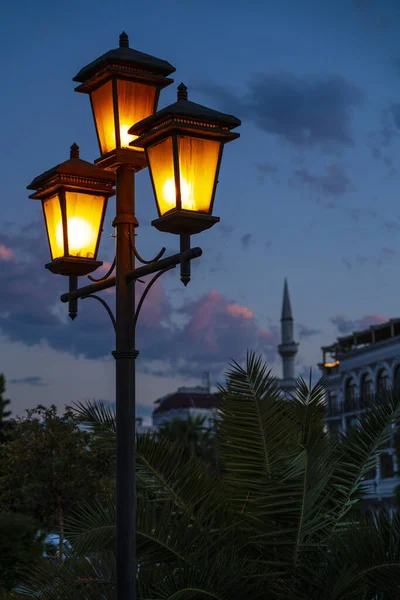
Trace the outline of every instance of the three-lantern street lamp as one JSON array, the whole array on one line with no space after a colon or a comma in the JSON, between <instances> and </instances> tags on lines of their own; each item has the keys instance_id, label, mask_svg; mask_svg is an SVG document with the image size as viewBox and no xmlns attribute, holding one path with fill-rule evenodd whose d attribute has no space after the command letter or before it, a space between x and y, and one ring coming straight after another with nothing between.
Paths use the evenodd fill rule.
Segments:
<instances>
[{"instance_id":1,"label":"three-lantern street lamp","mask_svg":"<svg viewBox=\"0 0 400 600\"><path fill-rule=\"evenodd\" d=\"M176 70L170 63L129 48L128 35L121 33L119 48L111 50L82 69L74 79L79 85L75 91L89 93L101 155L94 165L80 158L78 145L72 144L69 159L35 178L27 188L35 192L29 197L42 202L51 258L46 266L51 272L69 277L69 291L61 296L61 301L69 304L69 315L73 320L78 315L78 299L95 298L106 308L115 330L116 347L112 353L116 361L116 432L117 454L116 478L116 600L135 600L136 577L135 402L135 360L138 355L135 345L135 329L140 309L150 288L163 273L180 265L181 279L186 286L190 279L190 262L202 254L201 248L190 248L190 237L213 226L219 219L212 212L224 144L240 136L232 130L241 124L235 117L218 112L189 101L186 85L179 85L177 102L156 113L160 91L174 81L167 77ZM135 241L135 228L139 225L135 211L134 174L148 165L159 217L152 222L158 230L180 235L180 253L162 259L165 248L152 260L146 261L139 255ZM96 260L108 199L116 193L116 215L112 224L116 230L116 255L110 269L102 278L96 279L89 274L104 263ZM95 293L116 286L115 316L105 301ZM140 278L153 273L136 308L135 303L135 284ZM88 276L92 283L78 288L78 276ZM143 265L135 268L135 258Z\"/></svg>"}]
</instances>

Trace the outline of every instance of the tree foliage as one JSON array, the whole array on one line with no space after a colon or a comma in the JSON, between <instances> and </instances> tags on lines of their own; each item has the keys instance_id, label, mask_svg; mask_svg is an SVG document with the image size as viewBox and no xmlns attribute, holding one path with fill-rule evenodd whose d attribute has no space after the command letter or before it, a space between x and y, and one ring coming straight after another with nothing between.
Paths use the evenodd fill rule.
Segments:
<instances>
[{"instance_id":1,"label":"tree foliage","mask_svg":"<svg viewBox=\"0 0 400 600\"><path fill-rule=\"evenodd\" d=\"M28 410L26 418L16 419L13 439L2 448L2 474L0 482L0 504L5 510L22 513L31 516L46 532L57 530L60 534L60 555L63 551L64 520L72 508L76 507L87 498L100 498L111 490L113 479L113 464L106 452L99 447L92 433L81 429L76 415L68 408L62 416L58 416L55 405L47 408L39 404L35 409Z\"/></svg>"},{"instance_id":2,"label":"tree foliage","mask_svg":"<svg viewBox=\"0 0 400 600\"><path fill-rule=\"evenodd\" d=\"M0 512L0 598L13 589L20 581L23 573L26 568L39 563L42 558L43 548L43 536L37 534L38 526L29 516L7 512Z\"/></svg>"},{"instance_id":3,"label":"tree foliage","mask_svg":"<svg viewBox=\"0 0 400 600\"><path fill-rule=\"evenodd\" d=\"M7 419L11 416L11 411L7 410L7 406L9 406L11 401L9 399L3 398L6 390L6 380L4 374L0 374L0 444L7 440L7 433L10 428L10 421Z\"/></svg>"},{"instance_id":4,"label":"tree foliage","mask_svg":"<svg viewBox=\"0 0 400 600\"><path fill-rule=\"evenodd\" d=\"M137 579L139 600L249 600L377 600L391 600L400 597L400 513L390 515L383 511L376 520L355 519L352 510L364 485L364 478L375 460L376 454L390 438L392 424L398 422L400 414L400 396L394 392L376 400L374 406L360 418L359 426L352 429L338 441L325 431L323 416L324 389L322 380L312 388L299 378L291 401L282 400L278 383L261 359L250 353L244 368L234 362L228 372L226 384L221 390L219 450L222 464L220 474L212 473L194 454L188 458L184 445L153 436L137 437L137 482L138 486L137 529ZM111 498L107 504L86 503L68 521L68 537L73 545L73 554L61 564L51 563L34 571L24 593L44 600L58 598L80 600L115 598L115 506ZM115 445L115 422L111 415L89 405L80 407L80 416L94 426L106 445Z\"/></svg>"}]
</instances>

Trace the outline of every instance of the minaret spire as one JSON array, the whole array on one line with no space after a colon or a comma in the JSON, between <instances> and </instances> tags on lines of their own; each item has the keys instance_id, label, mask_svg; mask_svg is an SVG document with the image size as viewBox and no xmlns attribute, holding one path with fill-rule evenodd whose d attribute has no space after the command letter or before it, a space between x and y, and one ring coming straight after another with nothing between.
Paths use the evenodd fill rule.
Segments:
<instances>
[{"instance_id":1,"label":"minaret spire","mask_svg":"<svg viewBox=\"0 0 400 600\"><path fill-rule=\"evenodd\" d=\"M290 299L287 279L285 277L284 286L281 320L281 343L278 347L278 351L282 358L283 374L281 385L282 391L289 392L293 389L295 380L294 367L295 356L296 356L298 349L298 345L294 340L294 323Z\"/></svg>"},{"instance_id":2,"label":"minaret spire","mask_svg":"<svg viewBox=\"0 0 400 600\"><path fill-rule=\"evenodd\" d=\"M288 285L287 278L285 278L284 283L284 291L283 295L282 312L281 321L286 320L293 320L293 318L290 299Z\"/></svg>"}]
</instances>

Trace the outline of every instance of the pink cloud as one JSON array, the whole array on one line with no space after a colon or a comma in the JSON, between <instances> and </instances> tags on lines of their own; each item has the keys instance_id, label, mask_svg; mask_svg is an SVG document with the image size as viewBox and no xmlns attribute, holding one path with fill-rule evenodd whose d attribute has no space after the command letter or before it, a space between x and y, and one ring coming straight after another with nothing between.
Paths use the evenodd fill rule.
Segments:
<instances>
[{"instance_id":1,"label":"pink cloud","mask_svg":"<svg viewBox=\"0 0 400 600\"><path fill-rule=\"evenodd\" d=\"M13 253L12 249L9 248L2 244L0 244L0 261L8 261L12 259L13 257Z\"/></svg>"},{"instance_id":2,"label":"pink cloud","mask_svg":"<svg viewBox=\"0 0 400 600\"><path fill-rule=\"evenodd\" d=\"M227 308L227 312L231 315L235 317L242 317L246 319L251 319L254 315L253 311L245 307L242 307L235 304L230 304L225 308Z\"/></svg>"},{"instance_id":3,"label":"pink cloud","mask_svg":"<svg viewBox=\"0 0 400 600\"><path fill-rule=\"evenodd\" d=\"M366 315L363 317L359 319L359 323L360 329L364 329L368 328L373 325L376 325L384 323L388 321L389 320L388 318L378 314L369 314L371 315Z\"/></svg>"}]
</instances>

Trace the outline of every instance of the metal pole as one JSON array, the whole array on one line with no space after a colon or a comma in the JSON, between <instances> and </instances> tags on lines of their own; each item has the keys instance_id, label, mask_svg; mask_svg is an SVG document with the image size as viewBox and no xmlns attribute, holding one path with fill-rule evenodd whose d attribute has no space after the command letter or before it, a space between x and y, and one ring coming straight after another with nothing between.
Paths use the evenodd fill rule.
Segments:
<instances>
[{"instance_id":1,"label":"metal pole","mask_svg":"<svg viewBox=\"0 0 400 600\"><path fill-rule=\"evenodd\" d=\"M138 354L135 349L135 336L133 324L135 305L135 282L127 282L126 273L134 269L134 260L130 237L134 227L138 224L135 217L134 186L134 172L127 166L119 166L116 172L116 217L113 224L116 228L116 350L112 353L116 361L116 443L117 447L116 468L116 600L136 600L136 525L135 442L136 434L135 411L135 359Z\"/></svg>"}]
</instances>

